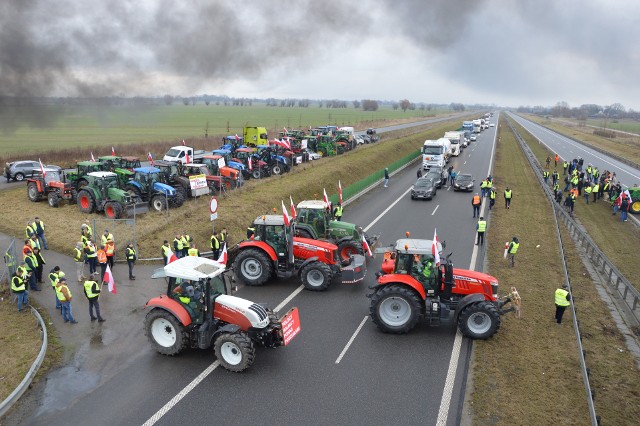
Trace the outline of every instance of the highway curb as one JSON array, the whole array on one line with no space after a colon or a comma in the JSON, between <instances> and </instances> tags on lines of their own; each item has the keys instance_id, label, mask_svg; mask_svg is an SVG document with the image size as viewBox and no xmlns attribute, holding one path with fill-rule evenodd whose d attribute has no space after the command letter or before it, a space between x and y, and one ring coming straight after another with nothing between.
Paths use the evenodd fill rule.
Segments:
<instances>
[{"instance_id":1,"label":"highway curb","mask_svg":"<svg viewBox=\"0 0 640 426\"><path fill-rule=\"evenodd\" d=\"M42 317L38 311L31 305L31 312L38 322L41 329L42 339L42 345L39 353L22 381L6 399L0 403L0 418L15 404L28 388L39 369L45 357L48 344L48 336L46 326Z\"/></svg>"}]
</instances>

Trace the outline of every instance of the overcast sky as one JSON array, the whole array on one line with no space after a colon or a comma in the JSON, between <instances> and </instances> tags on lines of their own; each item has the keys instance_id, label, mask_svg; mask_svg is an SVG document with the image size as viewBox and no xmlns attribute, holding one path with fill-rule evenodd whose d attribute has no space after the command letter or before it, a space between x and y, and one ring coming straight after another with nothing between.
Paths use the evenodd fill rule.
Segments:
<instances>
[{"instance_id":1,"label":"overcast sky","mask_svg":"<svg viewBox=\"0 0 640 426\"><path fill-rule=\"evenodd\" d=\"M640 48L640 0L305 0L211 1L139 0L1 0L0 5L0 94L15 96L193 95L202 93L249 97L398 100L404 98L417 102L549 106L564 100L574 107L587 102L605 105L617 102L640 111Z\"/></svg>"}]
</instances>

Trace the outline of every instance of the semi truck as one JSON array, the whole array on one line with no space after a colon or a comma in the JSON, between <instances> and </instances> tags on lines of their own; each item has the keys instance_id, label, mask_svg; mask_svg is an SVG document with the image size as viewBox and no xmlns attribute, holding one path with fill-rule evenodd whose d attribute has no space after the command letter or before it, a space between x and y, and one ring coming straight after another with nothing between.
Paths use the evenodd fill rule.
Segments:
<instances>
[{"instance_id":1,"label":"semi truck","mask_svg":"<svg viewBox=\"0 0 640 426\"><path fill-rule=\"evenodd\" d=\"M473 132L476 133L476 134L481 132L481 124L482 124L480 119L476 119L478 120L473 120Z\"/></svg>"},{"instance_id":2,"label":"semi truck","mask_svg":"<svg viewBox=\"0 0 640 426\"><path fill-rule=\"evenodd\" d=\"M243 140L246 145L252 148L255 148L259 145L268 145L268 138L267 131L265 127L247 126L243 128Z\"/></svg>"},{"instance_id":3,"label":"semi truck","mask_svg":"<svg viewBox=\"0 0 640 426\"><path fill-rule=\"evenodd\" d=\"M459 156L463 147L464 139L463 133L458 131L446 131L443 137L447 139L451 142L451 156Z\"/></svg>"},{"instance_id":4,"label":"semi truck","mask_svg":"<svg viewBox=\"0 0 640 426\"><path fill-rule=\"evenodd\" d=\"M436 140L426 140L423 145L422 152L422 166L424 170L428 170L432 167L439 167L444 168L445 165L449 160L451 149L451 144L449 139L443 138Z\"/></svg>"}]
</instances>

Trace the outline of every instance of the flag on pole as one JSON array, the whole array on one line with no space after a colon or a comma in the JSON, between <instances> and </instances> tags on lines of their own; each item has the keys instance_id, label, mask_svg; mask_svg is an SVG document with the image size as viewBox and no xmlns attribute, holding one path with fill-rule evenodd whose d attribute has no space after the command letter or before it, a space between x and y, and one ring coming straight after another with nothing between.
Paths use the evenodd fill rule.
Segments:
<instances>
[{"instance_id":1,"label":"flag on pole","mask_svg":"<svg viewBox=\"0 0 640 426\"><path fill-rule=\"evenodd\" d=\"M287 131L286 127L282 128L284 129L284 133L287 134L288 134L288 129Z\"/></svg>"},{"instance_id":2,"label":"flag on pole","mask_svg":"<svg viewBox=\"0 0 640 426\"><path fill-rule=\"evenodd\" d=\"M46 171L45 171L42 163L40 159L39 160L40 168L44 179L46 176Z\"/></svg>"},{"instance_id":3,"label":"flag on pole","mask_svg":"<svg viewBox=\"0 0 640 426\"><path fill-rule=\"evenodd\" d=\"M216 261L226 266L228 261L228 257L226 244L225 243L222 251L218 259L216 259Z\"/></svg>"},{"instance_id":4,"label":"flag on pole","mask_svg":"<svg viewBox=\"0 0 640 426\"><path fill-rule=\"evenodd\" d=\"M249 156L248 159L248 167L249 171L252 171L252 156Z\"/></svg>"},{"instance_id":5,"label":"flag on pole","mask_svg":"<svg viewBox=\"0 0 640 426\"><path fill-rule=\"evenodd\" d=\"M342 193L342 189L340 179L339 181L339 186L338 184L339 188L338 191L339 197L339 201L341 204L343 200Z\"/></svg>"},{"instance_id":6,"label":"flag on pole","mask_svg":"<svg viewBox=\"0 0 640 426\"><path fill-rule=\"evenodd\" d=\"M438 247L438 239L436 229L434 229L434 237L432 243L432 254L434 258L434 262L436 266L440 266L440 257Z\"/></svg>"},{"instance_id":7,"label":"flag on pole","mask_svg":"<svg viewBox=\"0 0 640 426\"><path fill-rule=\"evenodd\" d=\"M167 264L168 264L178 259L177 255L170 249L169 248L169 252L167 254Z\"/></svg>"},{"instance_id":8,"label":"flag on pole","mask_svg":"<svg viewBox=\"0 0 640 426\"><path fill-rule=\"evenodd\" d=\"M365 238L364 234L362 234L362 245L364 250L367 254L369 257L373 257L373 255L367 242Z\"/></svg>"},{"instance_id":9,"label":"flag on pole","mask_svg":"<svg viewBox=\"0 0 640 426\"><path fill-rule=\"evenodd\" d=\"M153 165L154 167L154 163L153 158L151 153L149 151L148 155L148 159L150 162L152 167Z\"/></svg>"},{"instance_id":10,"label":"flag on pole","mask_svg":"<svg viewBox=\"0 0 640 426\"><path fill-rule=\"evenodd\" d=\"M240 139L240 138L236 132L235 137L236 141L239 141Z\"/></svg>"},{"instance_id":11,"label":"flag on pole","mask_svg":"<svg viewBox=\"0 0 640 426\"><path fill-rule=\"evenodd\" d=\"M286 209L282 200L281 201L282 209L284 222L286 226L289 226L290 224L291 218L288 213Z\"/></svg>"},{"instance_id":12,"label":"flag on pole","mask_svg":"<svg viewBox=\"0 0 640 426\"><path fill-rule=\"evenodd\" d=\"M186 146L186 143L184 139L182 141L182 145L185 146Z\"/></svg>"},{"instance_id":13,"label":"flag on pole","mask_svg":"<svg viewBox=\"0 0 640 426\"><path fill-rule=\"evenodd\" d=\"M291 194L290 196L290 203L291 215L294 220L297 216L297 212L295 208L295 205L292 199Z\"/></svg>"},{"instance_id":14,"label":"flag on pole","mask_svg":"<svg viewBox=\"0 0 640 426\"><path fill-rule=\"evenodd\" d=\"M191 163L191 160L189 155L187 152L185 159L185 164L187 164Z\"/></svg>"},{"instance_id":15,"label":"flag on pole","mask_svg":"<svg viewBox=\"0 0 640 426\"><path fill-rule=\"evenodd\" d=\"M116 153L114 148L112 145L112 149L111 154L112 156L116 156Z\"/></svg>"},{"instance_id":16,"label":"flag on pole","mask_svg":"<svg viewBox=\"0 0 640 426\"><path fill-rule=\"evenodd\" d=\"M91 161L94 162L96 161L92 152L91 153Z\"/></svg>"},{"instance_id":17,"label":"flag on pole","mask_svg":"<svg viewBox=\"0 0 640 426\"><path fill-rule=\"evenodd\" d=\"M109 265L107 265L104 276L103 277L103 282L107 283L109 292L114 293L112 294L117 294L117 290L113 275L112 273Z\"/></svg>"},{"instance_id":18,"label":"flag on pole","mask_svg":"<svg viewBox=\"0 0 640 426\"><path fill-rule=\"evenodd\" d=\"M330 202L328 196L326 192L326 189L323 188L323 198L325 202L326 203L328 204L326 205L330 205Z\"/></svg>"}]
</instances>

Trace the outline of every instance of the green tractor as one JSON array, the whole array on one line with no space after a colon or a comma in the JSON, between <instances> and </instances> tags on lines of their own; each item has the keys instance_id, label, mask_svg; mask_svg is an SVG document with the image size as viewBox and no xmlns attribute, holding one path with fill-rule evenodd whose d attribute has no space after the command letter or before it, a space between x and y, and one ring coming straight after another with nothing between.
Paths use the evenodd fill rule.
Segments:
<instances>
[{"instance_id":1,"label":"green tractor","mask_svg":"<svg viewBox=\"0 0 640 426\"><path fill-rule=\"evenodd\" d=\"M330 206L324 200L307 200L300 202L297 206L297 212L295 220L295 236L320 240L328 241L338 246L338 252L341 260L348 261L353 254L364 254L363 240L365 239L371 250L374 250L380 236L369 236L364 232L362 228L351 223L332 220L332 214Z\"/></svg>"},{"instance_id":2,"label":"green tractor","mask_svg":"<svg viewBox=\"0 0 640 426\"><path fill-rule=\"evenodd\" d=\"M78 192L77 197L77 203L80 209L83 213L104 212L107 217L111 219L118 219L148 212L148 205L131 196L128 192L119 188L119 180L117 174L110 172L101 171L99 172L91 172L82 178L87 182Z\"/></svg>"},{"instance_id":3,"label":"green tractor","mask_svg":"<svg viewBox=\"0 0 640 426\"><path fill-rule=\"evenodd\" d=\"M323 157L339 155L344 153L344 149L338 149L334 140L332 136L328 135L322 135L316 137L316 152L321 153Z\"/></svg>"},{"instance_id":4,"label":"green tractor","mask_svg":"<svg viewBox=\"0 0 640 426\"><path fill-rule=\"evenodd\" d=\"M640 214L640 187L636 186L632 187L627 188L631 196L631 204L629 210L631 213L636 214Z\"/></svg>"},{"instance_id":5,"label":"green tractor","mask_svg":"<svg viewBox=\"0 0 640 426\"><path fill-rule=\"evenodd\" d=\"M87 184L88 180L86 177L89 173L105 171L105 167L103 163L95 161L83 161L77 163L77 169L69 172L66 172L65 175L68 182L74 185L77 190L79 190Z\"/></svg>"}]
</instances>

